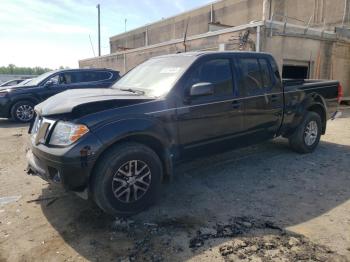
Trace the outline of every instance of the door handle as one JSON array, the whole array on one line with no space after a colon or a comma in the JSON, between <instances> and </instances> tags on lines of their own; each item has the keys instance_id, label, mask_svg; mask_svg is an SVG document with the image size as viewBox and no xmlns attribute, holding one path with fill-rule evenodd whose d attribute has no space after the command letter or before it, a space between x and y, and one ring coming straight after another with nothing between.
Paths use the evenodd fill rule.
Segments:
<instances>
[{"instance_id":1,"label":"door handle","mask_svg":"<svg viewBox=\"0 0 350 262\"><path fill-rule=\"evenodd\" d=\"M239 109L241 106L241 101L236 101L238 100L232 102L232 108L235 109Z\"/></svg>"}]
</instances>

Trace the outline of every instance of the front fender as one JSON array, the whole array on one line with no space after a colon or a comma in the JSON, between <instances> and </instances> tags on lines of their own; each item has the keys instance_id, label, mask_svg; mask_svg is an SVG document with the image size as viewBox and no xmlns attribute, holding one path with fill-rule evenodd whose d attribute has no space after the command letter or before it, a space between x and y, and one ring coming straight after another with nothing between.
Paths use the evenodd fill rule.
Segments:
<instances>
[{"instance_id":1,"label":"front fender","mask_svg":"<svg viewBox=\"0 0 350 262\"><path fill-rule=\"evenodd\" d=\"M147 117L143 118L131 118L112 122L102 126L95 130L94 129L94 134L99 138L102 143L102 147L97 151L97 160L111 147L115 144L128 138L135 139L142 137L144 139L148 140L147 142L148 146L157 147L160 143L161 152L158 152L161 159L162 160L166 178L171 180L173 175L173 156L171 152L171 146L173 143L171 130L167 130L162 122L152 117Z\"/></svg>"},{"instance_id":2,"label":"front fender","mask_svg":"<svg viewBox=\"0 0 350 262\"><path fill-rule=\"evenodd\" d=\"M141 118L143 117L133 117L135 118L124 119L115 121L102 126L95 130L94 131L95 135L101 140L104 146L103 150L114 144L119 141L132 136L138 135L149 136L158 140L162 144L164 148L168 148L171 143L171 137L170 133L159 120L149 117Z\"/></svg>"}]
</instances>

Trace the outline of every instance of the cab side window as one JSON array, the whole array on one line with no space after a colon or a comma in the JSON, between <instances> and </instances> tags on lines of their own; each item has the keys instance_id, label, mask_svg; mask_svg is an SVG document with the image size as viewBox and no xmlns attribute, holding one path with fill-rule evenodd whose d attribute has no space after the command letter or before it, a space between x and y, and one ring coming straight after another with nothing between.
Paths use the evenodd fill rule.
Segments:
<instances>
[{"instance_id":1,"label":"cab side window","mask_svg":"<svg viewBox=\"0 0 350 262\"><path fill-rule=\"evenodd\" d=\"M269 64L267 60L263 58L240 58L239 61L241 71L241 75L239 83L241 88L245 90L246 95L258 95L270 90L273 86L273 82L271 77L270 68Z\"/></svg>"},{"instance_id":2,"label":"cab side window","mask_svg":"<svg viewBox=\"0 0 350 262\"><path fill-rule=\"evenodd\" d=\"M263 90L263 82L262 77L260 71L260 67L258 61L258 59L254 58L242 58L241 60L240 58L241 77L239 82L241 87L244 87L241 89L245 89L246 94L249 95L255 95L262 92Z\"/></svg>"},{"instance_id":3,"label":"cab side window","mask_svg":"<svg viewBox=\"0 0 350 262\"><path fill-rule=\"evenodd\" d=\"M260 69L261 67L261 72L263 83L263 87L267 90L271 88L273 84L272 83L271 74L269 69L269 65L266 59L259 59Z\"/></svg>"},{"instance_id":4,"label":"cab side window","mask_svg":"<svg viewBox=\"0 0 350 262\"><path fill-rule=\"evenodd\" d=\"M227 96L233 96L233 84L231 68L229 59L214 59L202 63L202 64L197 67L190 77L189 83L187 85L190 89L192 85L199 83L208 82L214 84L214 96L220 96L218 97Z\"/></svg>"}]
</instances>

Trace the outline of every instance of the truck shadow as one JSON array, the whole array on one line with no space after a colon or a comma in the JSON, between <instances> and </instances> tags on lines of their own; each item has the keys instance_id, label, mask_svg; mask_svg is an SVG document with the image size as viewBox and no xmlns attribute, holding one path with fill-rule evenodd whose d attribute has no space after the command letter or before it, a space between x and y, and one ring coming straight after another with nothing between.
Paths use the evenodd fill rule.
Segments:
<instances>
[{"instance_id":1,"label":"truck shadow","mask_svg":"<svg viewBox=\"0 0 350 262\"><path fill-rule=\"evenodd\" d=\"M255 146L198 159L181 165L177 168L174 180L170 183L165 185L159 203L150 209L132 218L133 222L116 224L113 218L103 213L92 203L80 199L72 195L58 200L50 206L42 202L42 209L47 219L67 243L82 256L89 260L96 261L114 260L119 257L132 257L138 260L151 260L156 256L164 258L168 261L182 261L199 255L212 248L204 243L199 250L193 252L189 247L190 239L196 236L198 230L203 227L210 228L218 224L225 224L233 218L248 217L254 220L268 221L283 228L297 225L320 216L350 199L350 186L349 169L350 147L322 141L319 147L313 154L299 155L289 150L286 141L279 139ZM62 191L45 188L42 193L42 197L49 197ZM222 244L230 238L215 239L214 247ZM268 234L262 230L261 235Z\"/></svg>"}]
</instances>

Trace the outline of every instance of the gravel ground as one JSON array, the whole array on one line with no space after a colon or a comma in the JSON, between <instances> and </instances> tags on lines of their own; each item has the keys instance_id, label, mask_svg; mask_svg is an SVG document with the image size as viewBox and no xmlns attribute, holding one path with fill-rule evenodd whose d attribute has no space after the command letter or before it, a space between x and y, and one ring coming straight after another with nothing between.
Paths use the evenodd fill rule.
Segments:
<instances>
[{"instance_id":1,"label":"gravel ground","mask_svg":"<svg viewBox=\"0 0 350 262\"><path fill-rule=\"evenodd\" d=\"M350 109L344 109L342 118L329 122L327 132L314 154L299 155L289 150L287 142L282 138L255 146L195 160L178 166L173 182L164 185L159 203L149 210L127 220L115 218L105 215L92 203L56 188L36 177L26 175L24 171L26 165L24 153L27 141L27 127L0 118L0 261L201 261L350 261Z\"/></svg>"}]
</instances>

